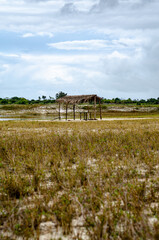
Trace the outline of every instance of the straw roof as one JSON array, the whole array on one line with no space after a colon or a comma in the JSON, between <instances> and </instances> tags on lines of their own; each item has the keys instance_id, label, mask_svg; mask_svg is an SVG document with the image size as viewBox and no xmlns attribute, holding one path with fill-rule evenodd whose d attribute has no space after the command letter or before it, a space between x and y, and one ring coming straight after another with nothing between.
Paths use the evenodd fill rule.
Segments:
<instances>
[{"instance_id":1,"label":"straw roof","mask_svg":"<svg viewBox=\"0 0 159 240\"><path fill-rule=\"evenodd\" d=\"M95 96L96 98L96 100L99 101L101 100L101 98L94 94L92 95L79 95L69 96L67 95L56 100L56 102L69 104L82 103L90 101L93 101Z\"/></svg>"}]
</instances>

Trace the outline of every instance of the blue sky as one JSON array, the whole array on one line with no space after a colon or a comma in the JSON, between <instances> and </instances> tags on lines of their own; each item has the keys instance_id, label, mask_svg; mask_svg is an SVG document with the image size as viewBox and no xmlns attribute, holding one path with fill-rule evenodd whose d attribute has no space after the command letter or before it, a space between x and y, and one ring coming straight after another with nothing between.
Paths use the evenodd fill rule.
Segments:
<instances>
[{"instance_id":1,"label":"blue sky","mask_svg":"<svg viewBox=\"0 0 159 240\"><path fill-rule=\"evenodd\" d=\"M159 97L159 0L154 0L57 0L0 0L0 97L11 97L16 96L30 98L37 98L42 95L55 97L56 92L63 91L71 95L76 94L90 94L95 93L102 97L110 98L114 97L140 99L142 98Z\"/></svg>"}]
</instances>

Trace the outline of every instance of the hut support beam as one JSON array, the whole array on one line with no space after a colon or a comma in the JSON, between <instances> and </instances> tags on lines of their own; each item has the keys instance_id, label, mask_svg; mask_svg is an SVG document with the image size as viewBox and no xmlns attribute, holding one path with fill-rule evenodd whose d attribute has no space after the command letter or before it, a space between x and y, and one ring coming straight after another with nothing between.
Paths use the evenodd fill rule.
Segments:
<instances>
[{"instance_id":1,"label":"hut support beam","mask_svg":"<svg viewBox=\"0 0 159 240\"><path fill-rule=\"evenodd\" d=\"M102 121L102 111L101 104L101 100L99 101L100 113L100 118Z\"/></svg>"},{"instance_id":2,"label":"hut support beam","mask_svg":"<svg viewBox=\"0 0 159 240\"><path fill-rule=\"evenodd\" d=\"M90 118L89 107L88 110L88 121Z\"/></svg>"},{"instance_id":3,"label":"hut support beam","mask_svg":"<svg viewBox=\"0 0 159 240\"><path fill-rule=\"evenodd\" d=\"M75 103L73 106L73 115L75 121Z\"/></svg>"},{"instance_id":4,"label":"hut support beam","mask_svg":"<svg viewBox=\"0 0 159 240\"><path fill-rule=\"evenodd\" d=\"M68 104L66 104L66 121L68 117Z\"/></svg>"},{"instance_id":5,"label":"hut support beam","mask_svg":"<svg viewBox=\"0 0 159 240\"><path fill-rule=\"evenodd\" d=\"M60 102L59 104L59 120L61 120L61 116L60 109Z\"/></svg>"},{"instance_id":6,"label":"hut support beam","mask_svg":"<svg viewBox=\"0 0 159 240\"><path fill-rule=\"evenodd\" d=\"M94 96L94 119L96 119L96 96Z\"/></svg>"}]
</instances>

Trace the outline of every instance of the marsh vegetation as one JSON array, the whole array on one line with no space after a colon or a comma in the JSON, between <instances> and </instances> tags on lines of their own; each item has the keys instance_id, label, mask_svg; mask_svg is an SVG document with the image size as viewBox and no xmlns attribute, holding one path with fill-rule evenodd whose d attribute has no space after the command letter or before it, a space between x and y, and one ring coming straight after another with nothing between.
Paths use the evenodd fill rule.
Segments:
<instances>
[{"instance_id":1,"label":"marsh vegetation","mask_svg":"<svg viewBox=\"0 0 159 240\"><path fill-rule=\"evenodd\" d=\"M159 120L123 121L108 122L104 121L84 122L24 122L0 122L0 239L80 239L100 240L109 239L132 239L136 240L143 239L159 239Z\"/></svg>"}]
</instances>

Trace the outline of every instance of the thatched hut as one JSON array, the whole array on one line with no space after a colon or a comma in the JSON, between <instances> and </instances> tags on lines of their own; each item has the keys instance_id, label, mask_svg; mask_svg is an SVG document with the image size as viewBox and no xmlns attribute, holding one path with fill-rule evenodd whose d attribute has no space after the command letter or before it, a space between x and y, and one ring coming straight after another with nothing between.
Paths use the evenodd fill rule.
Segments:
<instances>
[{"instance_id":1,"label":"thatched hut","mask_svg":"<svg viewBox=\"0 0 159 240\"><path fill-rule=\"evenodd\" d=\"M100 109L100 119L102 119L101 104L101 99L103 99L99 97L95 94L91 94L93 95L77 95L71 96L67 95L56 100L59 104L59 121L61 118L60 109L60 105L62 104L66 104L66 121L67 119L68 106L69 104L73 105L73 109L74 121L75 119L75 105L78 104L88 102L94 102L94 119L96 119L96 103L99 103ZM85 120L87 120L87 113L85 117ZM81 118L81 113L80 115L80 120Z\"/></svg>"}]
</instances>

